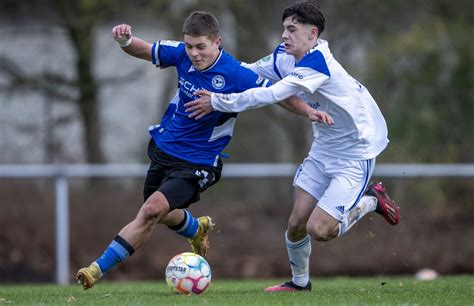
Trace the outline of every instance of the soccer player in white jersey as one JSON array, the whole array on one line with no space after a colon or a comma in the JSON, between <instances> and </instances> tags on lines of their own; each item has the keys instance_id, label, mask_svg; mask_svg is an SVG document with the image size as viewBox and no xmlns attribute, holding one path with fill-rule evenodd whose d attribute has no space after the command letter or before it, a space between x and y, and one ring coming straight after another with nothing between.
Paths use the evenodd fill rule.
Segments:
<instances>
[{"instance_id":1,"label":"soccer player in white jersey","mask_svg":"<svg viewBox=\"0 0 474 306\"><path fill-rule=\"evenodd\" d=\"M184 108L185 103L198 97L193 94L198 89L206 89L224 93L240 92L253 87L264 86L269 83L247 68L221 48L221 40L218 21L212 14L205 12L192 12L183 24L184 42L164 40L152 44L132 35L130 25L123 24L113 27L112 35L126 53L148 61L160 68L175 67L178 75L178 90L176 95L171 101L159 125L152 126L149 130L152 138L148 147L148 153L151 163L145 180L144 193L144 203L135 218L120 231L100 257L87 267L81 268L77 273L77 280L88 290L108 271L131 255L147 241L157 223L165 225L179 234L189 239L194 253L205 256L208 246L208 232L214 225L211 218L207 216L195 218L186 208L200 199L200 193L217 182L220 177L222 168L221 153L231 139L237 113L214 112L199 122L189 117ZM298 114L326 122L329 118L323 112L315 111L296 99L287 101L282 106Z\"/></svg>"},{"instance_id":2,"label":"soccer player in white jersey","mask_svg":"<svg viewBox=\"0 0 474 306\"><path fill-rule=\"evenodd\" d=\"M201 98L185 105L190 116L199 120L212 110L238 112L275 103L292 95L299 94L310 106L328 113L334 120L334 125L325 125L314 122L315 137L309 153L297 171L294 181L296 197L292 212L289 219L285 238L293 280L264 289L268 292L289 291L307 291L312 289L309 274L309 259L311 251L311 238L321 241L326 241L343 235L366 214L374 211L384 216L388 223L394 225L399 222L398 206L389 197L380 183L368 184L375 165L375 158L384 150L388 143L386 123L376 103L366 88L349 75L333 57L326 41L319 38L324 29L325 20L317 4L311 1L305 1L291 5L284 10L282 18L284 30L282 35L283 43L277 47L274 53L247 67L277 83L267 88L257 88L248 90L239 94L219 94L200 91Z\"/></svg>"}]
</instances>

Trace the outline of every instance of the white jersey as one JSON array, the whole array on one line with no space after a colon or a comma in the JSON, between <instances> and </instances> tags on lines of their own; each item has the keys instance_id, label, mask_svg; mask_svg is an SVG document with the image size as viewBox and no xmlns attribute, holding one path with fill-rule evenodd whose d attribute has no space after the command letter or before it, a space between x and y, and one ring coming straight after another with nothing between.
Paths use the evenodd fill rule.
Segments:
<instances>
[{"instance_id":1,"label":"white jersey","mask_svg":"<svg viewBox=\"0 0 474 306\"><path fill-rule=\"evenodd\" d=\"M319 39L316 46L308 52L297 64L294 57L285 53L283 44L279 45L274 53L247 67L260 75L277 83L267 88L254 88L238 94L212 94L211 101L212 105L215 110L226 112L239 112L276 103L296 94L312 107L330 114L335 122L332 126L321 123L314 123L316 134L311 150L333 156L350 159L364 160L376 157L388 144L386 123L376 103L366 88L347 73L344 69L333 57L326 41Z\"/></svg>"}]
</instances>

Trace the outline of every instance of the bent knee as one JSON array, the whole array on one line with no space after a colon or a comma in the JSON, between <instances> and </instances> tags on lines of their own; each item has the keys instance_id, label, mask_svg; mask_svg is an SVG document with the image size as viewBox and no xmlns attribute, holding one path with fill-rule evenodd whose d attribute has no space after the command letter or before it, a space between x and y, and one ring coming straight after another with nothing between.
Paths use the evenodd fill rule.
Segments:
<instances>
[{"instance_id":1,"label":"bent knee","mask_svg":"<svg viewBox=\"0 0 474 306\"><path fill-rule=\"evenodd\" d=\"M306 223L304 222L300 222L300 221L293 218L290 218L288 222L288 236L291 238L304 238L305 235L306 237Z\"/></svg>"},{"instance_id":2,"label":"bent knee","mask_svg":"<svg viewBox=\"0 0 474 306\"><path fill-rule=\"evenodd\" d=\"M309 235L314 239L318 241L327 241L337 237L338 233L338 227L334 228L334 226L330 226L327 224L325 224L317 222L312 222L314 223L308 223L306 227L306 230Z\"/></svg>"},{"instance_id":3,"label":"bent knee","mask_svg":"<svg viewBox=\"0 0 474 306\"><path fill-rule=\"evenodd\" d=\"M159 199L150 197L143 205L141 209L142 211L143 218L147 221L151 221L155 222L160 221L158 220L169 212L169 210L168 205Z\"/></svg>"}]
</instances>

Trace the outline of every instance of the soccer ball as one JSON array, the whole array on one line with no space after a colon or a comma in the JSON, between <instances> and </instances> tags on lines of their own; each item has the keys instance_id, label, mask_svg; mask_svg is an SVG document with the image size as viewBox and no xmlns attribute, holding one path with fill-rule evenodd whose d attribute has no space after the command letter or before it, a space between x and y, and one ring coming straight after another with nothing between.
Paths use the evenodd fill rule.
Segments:
<instances>
[{"instance_id":1,"label":"soccer ball","mask_svg":"<svg viewBox=\"0 0 474 306\"><path fill-rule=\"evenodd\" d=\"M211 281L211 270L209 265L205 259L199 255L190 252L186 252L177 255L171 259L166 269L166 281L169 287L175 292L186 295L203 293L208 287Z\"/></svg>"}]
</instances>

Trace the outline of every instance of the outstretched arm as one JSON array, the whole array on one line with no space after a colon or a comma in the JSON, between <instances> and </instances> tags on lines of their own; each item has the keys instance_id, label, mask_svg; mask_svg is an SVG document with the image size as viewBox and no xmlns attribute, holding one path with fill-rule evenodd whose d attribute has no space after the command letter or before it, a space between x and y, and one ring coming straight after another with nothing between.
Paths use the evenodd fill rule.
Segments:
<instances>
[{"instance_id":1,"label":"outstretched arm","mask_svg":"<svg viewBox=\"0 0 474 306\"><path fill-rule=\"evenodd\" d=\"M318 122L325 123L329 125L333 125L334 121L332 117L324 111L320 111L313 108L296 96L292 96L282 101L277 104L279 105L288 111L293 113L299 115L307 117L312 121Z\"/></svg>"},{"instance_id":2,"label":"outstretched arm","mask_svg":"<svg viewBox=\"0 0 474 306\"><path fill-rule=\"evenodd\" d=\"M252 88L240 93L226 94L220 94L212 93L206 90L199 90L194 93L200 97L200 98L185 104L186 112L190 113L189 117L199 119L209 113L213 110L217 110L223 112L239 112L262 107L277 103L291 96L304 89L297 84L296 84L283 80L267 88Z\"/></svg>"},{"instance_id":3,"label":"outstretched arm","mask_svg":"<svg viewBox=\"0 0 474 306\"><path fill-rule=\"evenodd\" d=\"M320 122L325 123L329 125L333 125L334 121L332 117L325 112L316 110L311 107L300 99L295 96L291 96L278 104L287 110L296 114L308 117L312 121ZM211 102L211 98L212 92L205 90L198 90L195 94L201 97L196 100L189 102L185 104L186 112L190 112L189 117L199 119L203 117L214 110Z\"/></svg>"},{"instance_id":4,"label":"outstretched arm","mask_svg":"<svg viewBox=\"0 0 474 306\"><path fill-rule=\"evenodd\" d=\"M112 35L114 39L118 42L123 51L135 57L150 61L152 61L152 53L151 55L152 44L132 35L131 26L126 24L121 24L116 26L112 30Z\"/></svg>"},{"instance_id":5,"label":"outstretched arm","mask_svg":"<svg viewBox=\"0 0 474 306\"><path fill-rule=\"evenodd\" d=\"M278 105L285 109L286 110L300 116L307 116L308 112L308 108L310 108L310 106L305 103L301 99L296 96L290 96L290 97L278 103Z\"/></svg>"}]
</instances>

